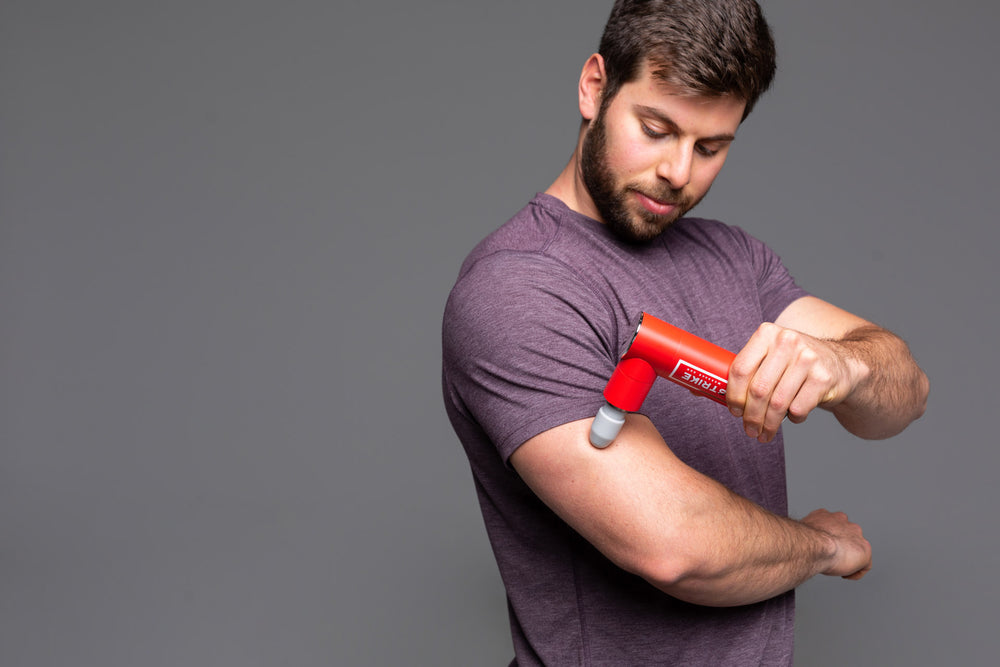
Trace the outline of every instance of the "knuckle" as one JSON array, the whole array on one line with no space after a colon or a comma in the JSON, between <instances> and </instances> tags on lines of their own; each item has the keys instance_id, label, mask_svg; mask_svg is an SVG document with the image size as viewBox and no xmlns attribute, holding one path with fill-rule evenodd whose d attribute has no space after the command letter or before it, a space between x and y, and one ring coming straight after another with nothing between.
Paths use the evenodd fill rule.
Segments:
<instances>
[{"instance_id":1,"label":"knuckle","mask_svg":"<svg viewBox=\"0 0 1000 667\"><path fill-rule=\"evenodd\" d=\"M776 390L769 399L769 408L782 414L786 412L789 406L789 402L787 396L782 392Z\"/></svg>"},{"instance_id":2,"label":"knuckle","mask_svg":"<svg viewBox=\"0 0 1000 667\"><path fill-rule=\"evenodd\" d=\"M803 409L793 403L789 407L787 411L790 420L794 423L801 423L805 421L809 415L809 411Z\"/></svg>"},{"instance_id":3,"label":"knuckle","mask_svg":"<svg viewBox=\"0 0 1000 667\"><path fill-rule=\"evenodd\" d=\"M732 362L729 372L730 380L731 381L735 378L743 378L748 376L752 369L749 362L738 358Z\"/></svg>"},{"instance_id":4,"label":"knuckle","mask_svg":"<svg viewBox=\"0 0 1000 667\"><path fill-rule=\"evenodd\" d=\"M799 338L798 332L788 329L781 329L776 336L776 341L780 346L787 347L793 347L798 344Z\"/></svg>"},{"instance_id":5,"label":"knuckle","mask_svg":"<svg viewBox=\"0 0 1000 667\"><path fill-rule=\"evenodd\" d=\"M763 335L770 336L776 332L782 329L772 322L762 322L758 327L757 332Z\"/></svg>"},{"instance_id":6,"label":"knuckle","mask_svg":"<svg viewBox=\"0 0 1000 667\"><path fill-rule=\"evenodd\" d=\"M798 359L801 364L811 366L816 364L820 358L818 353L814 349L806 347L801 350Z\"/></svg>"},{"instance_id":7,"label":"knuckle","mask_svg":"<svg viewBox=\"0 0 1000 667\"><path fill-rule=\"evenodd\" d=\"M817 383L825 386L829 384L833 381L833 375L828 369L821 367L814 367L811 373L812 380Z\"/></svg>"},{"instance_id":8,"label":"knuckle","mask_svg":"<svg viewBox=\"0 0 1000 667\"><path fill-rule=\"evenodd\" d=\"M748 392L751 397L758 400L763 400L768 398L770 389L768 383L760 381L756 381L751 383L748 388Z\"/></svg>"}]
</instances>

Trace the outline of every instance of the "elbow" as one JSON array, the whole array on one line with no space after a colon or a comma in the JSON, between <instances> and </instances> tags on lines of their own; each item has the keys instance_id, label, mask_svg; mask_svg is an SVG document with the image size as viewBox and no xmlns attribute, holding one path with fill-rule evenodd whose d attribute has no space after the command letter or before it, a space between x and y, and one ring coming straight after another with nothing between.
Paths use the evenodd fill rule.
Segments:
<instances>
[{"instance_id":1,"label":"elbow","mask_svg":"<svg viewBox=\"0 0 1000 667\"><path fill-rule=\"evenodd\" d=\"M606 557L623 570L642 579L655 588L673 597L697 604L704 604L703 600L691 599L690 593L718 576L727 568L727 564L716 560L721 554L711 547L710 537L703 534L696 525L681 520L674 522L657 522L658 530L651 532L645 531L605 542L598 547Z\"/></svg>"},{"instance_id":2,"label":"elbow","mask_svg":"<svg viewBox=\"0 0 1000 667\"><path fill-rule=\"evenodd\" d=\"M708 566L694 558L680 555L674 555L666 557L651 558L643 562L635 564L635 569L627 568L645 580L660 591L679 599L697 604L706 604L706 601L693 594L698 587L697 582L704 580Z\"/></svg>"},{"instance_id":3,"label":"elbow","mask_svg":"<svg viewBox=\"0 0 1000 667\"><path fill-rule=\"evenodd\" d=\"M911 424L921 418L926 412L929 393L929 379L921 369L917 368L915 376L908 384L901 385L893 396L894 402L886 401L886 405L892 405L884 411L880 409L873 414L863 415L849 408L842 410L835 407L834 415L844 428L856 436L868 440L884 440L900 434ZM889 414L887 418L882 418L882 414Z\"/></svg>"},{"instance_id":4,"label":"elbow","mask_svg":"<svg viewBox=\"0 0 1000 667\"><path fill-rule=\"evenodd\" d=\"M918 385L918 399L916 405L914 420L921 418L925 414L928 402L930 385L928 376L921 370L919 370Z\"/></svg>"},{"instance_id":5,"label":"elbow","mask_svg":"<svg viewBox=\"0 0 1000 667\"><path fill-rule=\"evenodd\" d=\"M912 423L920 419L925 413L927 408L929 393L929 379L926 374L919 367L916 371L916 376L912 383L912 389L911 398L909 403L910 411L896 431L890 434L891 435L901 432Z\"/></svg>"},{"instance_id":6,"label":"elbow","mask_svg":"<svg viewBox=\"0 0 1000 667\"><path fill-rule=\"evenodd\" d=\"M669 593L674 591L686 580L692 575L693 569L689 564L678 558L661 558L656 562L648 563L637 574L659 590Z\"/></svg>"},{"instance_id":7,"label":"elbow","mask_svg":"<svg viewBox=\"0 0 1000 667\"><path fill-rule=\"evenodd\" d=\"M733 606L724 582L730 581L734 573L733 553L718 548L716 536L699 529L698 523L679 521L665 526L654 537L629 541L624 548L605 553L622 569L643 579L654 588L681 601L704 606Z\"/></svg>"},{"instance_id":8,"label":"elbow","mask_svg":"<svg viewBox=\"0 0 1000 667\"><path fill-rule=\"evenodd\" d=\"M911 356L912 371L909 386L909 391L911 411L910 419L908 423L920 419L925 413L927 408L930 386L929 378L926 373L916 362Z\"/></svg>"},{"instance_id":9,"label":"elbow","mask_svg":"<svg viewBox=\"0 0 1000 667\"><path fill-rule=\"evenodd\" d=\"M660 591L678 600L696 605L710 607L724 607L737 606L766 599L769 595L750 599L735 593L725 583L727 577L724 572L714 572L710 563L701 563L691 559L676 558L667 560L649 568L642 576L647 582Z\"/></svg>"}]
</instances>

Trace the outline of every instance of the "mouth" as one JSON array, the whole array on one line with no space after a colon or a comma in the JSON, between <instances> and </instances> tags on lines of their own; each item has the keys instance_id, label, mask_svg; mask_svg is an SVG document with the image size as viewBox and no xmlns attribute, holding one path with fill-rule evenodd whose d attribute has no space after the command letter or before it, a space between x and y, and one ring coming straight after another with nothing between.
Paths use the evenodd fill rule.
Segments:
<instances>
[{"instance_id":1,"label":"mouth","mask_svg":"<svg viewBox=\"0 0 1000 667\"><path fill-rule=\"evenodd\" d=\"M668 215L674 212L677 208L678 204L675 202L666 201L655 199L635 190L636 197L643 208L656 215Z\"/></svg>"}]
</instances>

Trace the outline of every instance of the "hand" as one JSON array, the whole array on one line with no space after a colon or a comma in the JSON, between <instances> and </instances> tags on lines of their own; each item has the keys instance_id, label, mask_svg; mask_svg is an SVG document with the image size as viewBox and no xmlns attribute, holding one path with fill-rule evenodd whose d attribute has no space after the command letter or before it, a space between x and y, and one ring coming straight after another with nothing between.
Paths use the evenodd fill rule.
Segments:
<instances>
[{"instance_id":1,"label":"hand","mask_svg":"<svg viewBox=\"0 0 1000 667\"><path fill-rule=\"evenodd\" d=\"M732 414L743 419L745 433L763 443L772 440L786 415L794 423L802 423L817 406L831 407L844 400L855 385L851 367L835 342L821 340L800 332L770 323L763 323L733 361L729 373L727 400Z\"/></svg>"},{"instance_id":2,"label":"hand","mask_svg":"<svg viewBox=\"0 0 1000 667\"><path fill-rule=\"evenodd\" d=\"M863 536L861 527L849 521L847 515L842 512L832 513L824 509L814 510L800 522L826 533L834 539L837 547L831 566L821 573L831 576L840 576L845 579L860 580L872 567L871 545Z\"/></svg>"}]
</instances>

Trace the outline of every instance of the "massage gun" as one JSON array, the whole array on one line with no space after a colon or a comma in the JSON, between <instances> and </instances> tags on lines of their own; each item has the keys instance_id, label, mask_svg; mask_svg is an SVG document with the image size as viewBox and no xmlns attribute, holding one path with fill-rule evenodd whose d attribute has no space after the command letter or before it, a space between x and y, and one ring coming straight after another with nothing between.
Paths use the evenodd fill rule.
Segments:
<instances>
[{"instance_id":1,"label":"massage gun","mask_svg":"<svg viewBox=\"0 0 1000 667\"><path fill-rule=\"evenodd\" d=\"M624 423L626 413L638 411L658 375L687 388L697 395L705 396L725 406L729 369L735 354L643 312L640 316L632 340L610 378L603 393L607 402L597 413L590 432L590 442L597 448L607 447L618 434Z\"/></svg>"}]
</instances>

